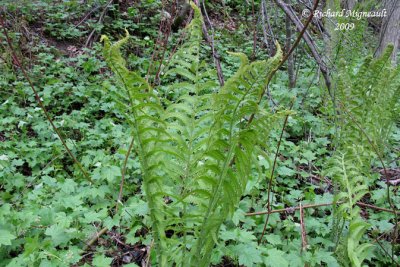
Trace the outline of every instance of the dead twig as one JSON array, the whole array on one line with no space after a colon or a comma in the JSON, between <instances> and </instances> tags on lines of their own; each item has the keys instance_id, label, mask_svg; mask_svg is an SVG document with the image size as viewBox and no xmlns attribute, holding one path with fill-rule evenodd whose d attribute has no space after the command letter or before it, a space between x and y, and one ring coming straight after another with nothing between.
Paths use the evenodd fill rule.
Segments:
<instances>
[{"instance_id":1,"label":"dead twig","mask_svg":"<svg viewBox=\"0 0 400 267\"><path fill-rule=\"evenodd\" d=\"M295 49L297 47L306 31L307 28L312 20L315 11L319 3L319 0L315 0L313 8L303 28L298 35L290 50L288 52L283 58L280 63L276 68L271 71L267 77L267 83L263 91L260 95L260 97L258 103L259 105L261 102L263 97L267 90L269 86L269 84L272 78L283 64L286 62ZM253 121L255 114L253 113L250 117L248 121L248 126Z\"/></svg>"},{"instance_id":2,"label":"dead twig","mask_svg":"<svg viewBox=\"0 0 400 267\"><path fill-rule=\"evenodd\" d=\"M287 71L289 80L288 82L289 88L294 88L296 83L295 70L294 64L295 64L294 60L293 53L288 57L287 63L287 67L288 67ZM285 46L285 50L288 51L291 45L292 33L289 16L287 14L285 17L285 25L286 35ZM288 0L284 1L288 2Z\"/></svg>"},{"instance_id":3,"label":"dead twig","mask_svg":"<svg viewBox=\"0 0 400 267\"><path fill-rule=\"evenodd\" d=\"M202 29L204 38L206 41L210 46L212 50L212 54L217 71L218 80L221 87L224 85L224 78L222 70L220 61L220 57L216 49L215 50L214 37L214 30L211 22L208 16L204 2L202 0L202 4L204 12L204 17L206 18L211 30L211 37L209 36L208 31L206 25L204 21L202 23ZM196 1L195 0L196 5L200 8L200 4Z\"/></svg>"},{"instance_id":4,"label":"dead twig","mask_svg":"<svg viewBox=\"0 0 400 267\"><path fill-rule=\"evenodd\" d=\"M103 19L104 19L105 15L107 12L110 5L112 4L113 0L110 0L105 6L101 14L97 23L98 24L102 23ZM89 47L89 45L90 45L95 32L96 32L96 29L93 29L90 33L85 43L85 47Z\"/></svg>"},{"instance_id":5,"label":"dead twig","mask_svg":"<svg viewBox=\"0 0 400 267\"><path fill-rule=\"evenodd\" d=\"M134 137L132 137L130 144L126 153L123 165L121 172L121 180L120 185L118 198L116 202L115 211L116 214L118 211L118 204L121 203L122 203L123 190L125 178L127 162L130 154L132 150L134 142Z\"/></svg>"},{"instance_id":6,"label":"dead twig","mask_svg":"<svg viewBox=\"0 0 400 267\"><path fill-rule=\"evenodd\" d=\"M400 266L395 260L394 257L395 256L391 254L384 248L379 240L376 240L376 242L388 257L390 257L392 261L392 263L396 264L396 266Z\"/></svg>"},{"instance_id":7,"label":"dead twig","mask_svg":"<svg viewBox=\"0 0 400 267\"><path fill-rule=\"evenodd\" d=\"M92 245L104 234L109 230L107 229L109 228L105 227L100 230L100 231L95 233L91 239L86 243L86 247L84 248L84 252L85 251Z\"/></svg>"},{"instance_id":8,"label":"dead twig","mask_svg":"<svg viewBox=\"0 0 400 267\"><path fill-rule=\"evenodd\" d=\"M88 12L82 19L82 20L78 22L75 26L75 28L76 28L82 24L84 22L85 22L88 17L94 12L98 9L100 8L100 6L96 6Z\"/></svg>"},{"instance_id":9,"label":"dead twig","mask_svg":"<svg viewBox=\"0 0 400 267\"><path fill-rule=\"evenodd\" d=\"M161 42L160 50L162 48L162 52L161 57L159 61L160 62L154 78L154 84L159 84L160 82L160 78L161 70L165 56L167 48L169 37L170 37L172 24L173 22L171 18L166 16L165 18L161 20L160 25L159 31L161 34L156 43ZM164 36L163 40L160 41L162 33ZM164 7L164 1L163 4L163 11L165 14ZM149 75L150 68L147 75Z\"/></svg>"},{"instance_id":10,"label":"dead twig","mask_svg":"<svg viewBox=\"0 0 400 267\"><path fill-rule=\"evenodd\" d=\"M271 211L271 203L270 196L272 187L272 183L275 170L277 162L277 158L279 153L281 143L283 136L283 134L287 124L289 115L286 115L283 126L281 130L280 136L278 142L276 150L273 164L270 177L268 184L267 201L267 207L268 211ZM266 228L269 220L269 215L272 213L267 213L267 216L264 225L263 231L261 236L259 240L258 239L258 244L260 244L264 235L265 235ZM293 99L292 104L293 106L294 101Z\"/></svg>"},{"instance_id":11,"label":"dead twig","mask_svg":"<svg viewBox=\"0 0 400 267\"><path fill-rule=\"evenodd\" d=\"M263 35L263 41L266 46L268 52L272 55L273 53L273 47L269 47L271 46L268 44L268 37L272 38L274 44L276 40L276 39L271 27L268 15L267 13L266 4L265 0L262 0L261 3L261 16ZM268 27L269 33L267 33L265 22L266 22Z\"/></svg>"},{"instance_id":12,"label":"dead twig","mask_svg":"<svg viewBox=\"0 0 400 267\"><path fill-rule=\"evenodd\" d=\"M306 251L307 247L307 239L304 220L304 216L302 204L300 203L299 207L300 213L300 224L301 232L302 244L302 248L301 252Z\"/></svg>"},{"instance_id":13,"label":"dead twig","mask_svg":"<svg viewBox=\"0 0 400 267\"><path fill-rule=\"evenodd\" d=\"M296 206L294 207L290 207L283 209L279 209L267 211L254 212L250 213L246 213L245 216L253 216L269 214L286 212L291 213L295 212L296 210L300 210L300 206ZM391 213L394 213L394 211L390 209L384 208L361 202L357 202L356 205L367 208L379 211ZM316 208L325 206L329 206L337 204L341 204L344 202L330 202L328 203L315 204L303 205L301 209Z\"/></svg>"},{"instance_id":14,"label":"dead twig","mask_svg":"<svg viewBox=\"0 0 400 267\"><path fill-rule=\"evenodd\" d=\"M166 68L169 64L170 63L173 56L174 56L180 45L183 41L185 36L186 36L186 32L185 31L181 31L181 33L177 41L175 46L173 48L166 62L165 66L162 66L162 68L160 70L161 73L165 67ZM192 17L192 12L191 12L187 21L190 21ZM146 75L146 80L148 80L147 76Z\"/></svg>"},{"instance_id":15,"label":"dead twig","mask_svg":"<svg viewBox=\"0 0 400 267\"><path fill-rule=\"evenodd\" d=\"M279 209L267 211L254 212L250 213L246 213L245 216L254 216L267 214L280 213L286 212L288 213L292 213L301 208L298 206L294 207L290 207L283 209ZM328 203L314 204L311 204L302 206L302 209L314 208L326 206L330 206L334 204L336 204L332 202Z\"/></svg>"},{"instance_id":16,"label":"dead twig","mask_svg":"<svg viewBox=\"0 0 400 267\"><path fill-rule=\"evenodd\" d=\"M355 204L361 207L373 209L378 211L382 211L391 213L396 214L396 211L395 211L391 209L383 208L369 204L367 204L362 202L358 202Z\"/></svg>"},{"instance_id":17,"label":"dead twig","mask_svg":"<svg viewBox=\"0 0 400 267\"><path fill-rule=\"evenodd\" d=\"M254 27L253 32L253 49L252 55L251 57L253 61L256 57L256 53L257 37L257 20L255 14L255 9L254 0L252 0L252 14Z\"/></svg>"}]
</instances>

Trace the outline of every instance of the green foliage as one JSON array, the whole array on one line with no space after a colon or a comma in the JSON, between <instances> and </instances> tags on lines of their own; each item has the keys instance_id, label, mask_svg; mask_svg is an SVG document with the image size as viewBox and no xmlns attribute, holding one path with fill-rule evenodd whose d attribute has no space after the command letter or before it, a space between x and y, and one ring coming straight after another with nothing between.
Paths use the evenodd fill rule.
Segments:
<instances>
[{"instance_id":1,"label":"green foliage","mask_svg":"<svg viewBox=\"0 0 400 267\"><path fill-rule=\"evenodd\" d=\"M334 181L340 185L338 192L335 196L335 202L340 204L336 214L338 220L346 220L350 222L348 231L346 247L347 255L351 263L351 266L361 266L361 264L370 251L369 248L373 245L367 243L359 244L365 231L371 226L368 223L364 222L360 215L360 210L356 205L357 202L361 200L364 195L368 193L368 188L365 181L366 176L363 173L361 169L357 168L363 162L358 153L363 154L353 146L353 154L341 154L339 152L331 159L330 164L332 164L328 174L333 177ZM341 259L346 263L347 259Z\"/></svg>"},{"instance_id":2,"label":"green foliage","mask_svg":"<svg viewBox=\"0 0 400 267\"><path fill-rule=\"evenodd\" d=\"M340 234L346 221L349 221L346 243L337 249L347 251L347 258L342 259L343 264L350 262L351 266L360 266L365 259L370 254L372 245L367 243L360 244L363 235L371 225L365 222L360 215L360 210L356 205L369 191L369 186L371 182L371 165L378 160L382 162L392 128L398 117L398 98L400 91L400 68L393 69L389 58L393 47L389 47L381 58L375 59L368 57L355 73L351 71L352 65L346 65L345 61L341 62L337 78L337 92L338 104L341 114L337 116L340 129L337 138L337 150L329 162L327 174L334 178L338 185L337 191L335 195L335 201L340 204L336 212L336 229L333 234L338 234L337 238L339 243ZM338 226L343 219L342 227ZM386 194L386 198L391 197Z\"/></svg>"},{"instance_id":3,"label":"green foliage","mask_svg":"<svg viewBox=\"0 0 400 267\"><path fill-rule=\"evenodd\" d=\"M110 266L111 262L112 262L112 258L108 258L103 255L98 255L96 256L95 256L92 263L94 267L106 267Z\"/></svg>"},{"instance_id":4,"label":"green foliage","mask_svg":"<svg viewBox=\"0 0 400 267\"><path fill-rule=\"evenodd\" d=\"M106 266L122 264L126 249L149 258L156 267L161 248L167 265L318 266L388 266L393 264L390 254L398 255L399 245L390 243L395 222L391 213L356 207L357 201L388 208L388 191L395 206L400 202L395 185L388 189L382 176L380 157L391 175L399 168L400 131L393 121L399 122L399 69L391 69L386 58L359 60L372 48L367 42L375 39L366 20L357 21L353 32L331 32L332 54L327 55L335 65L331 73L336 100L335 105L316 79L315 62L302 52L302 42L296 50L297 81L294 89L287 88L287 73L278 72L270 83L264 98L260 99L267 73L274 63L273 59L249 63L244 55L227 51L241 51L258 59L268 58L261 27L254 28L251 3L240 1L204 1L214 29L214 45L219 53L226 86L218 89L209 45L202 41L199 13L185 32L171 32L165 48L159 41L167 35L168 14L173 16L172 1L116 1L108 6L102 22L97 22L109 0L30 1L5 1L5 18L11 40L42 100L69 147L93 180L90 185L67 154L44 117L28 84L15 65L4 37L0 30L0 204L0 266ZM264 242L259 247L257 240L263 231L265 216L246 216L246 212L265 211L267 200L267 183L281 129L274 129L280 111L294 103L281 142L271 195L271 208L288 210L270 215ZM92 29L99 35L118 36L126 28L133 36L113 45L107 40L106 59L116 75L112 78L100 56L102 45L94 43L92 48L81 48ZM300 202L304 205L336 202L340 205L304 209L304 221L308 244L301 253L302 242L299 212L286 208L298 206ZM135 137L134 148L128 161L122 198L114 212L122 174L121 170L131 137ZM284 39L284 13L279 11L270 22L275 38ZM88 248L84 243L105 227L110 230ZM183 35L187 39L176 52L175 47ZM152 255L143 255L145 246L151 247ZM294 11L305 8L300 2L294 4ZM369 247L375 238L380 240L380 246ZM366 11L365 1L355 8ZM260 3L255 1L255 14L259 13ZM352 22L353 18L337 18L342 22ZM319 50L322 42L313 34ZM329 30L330 20L323 24ZM132 258L139 266L141 259ZM247 121L255 113L252 124Z\"/></svg>"},{"instance_id":5,"label":"green foliage","mask_svg":"<svg viewBox=\"0 0 400 267\"><path fill-rule=\"evenodd\" d=\"M400 93L400 69L391 67L389 59L393 46L389 46L381 57L377 59L372 59L372 57L367 57L360 67L358 67L356 71L352 70L353 65L347 65L343 60L339 67L337 87L337 96L339 101L339 108L343 109L342 116L339 117L342 130L339 138L339 142L345 144L358 139L358 142L364 144L380 156L382 155L390 133L391 133L394 122L398 121L399 107L398 101Z\"/></svg>"},{"instance_id":6,"label":"green foliage","mask_svg":"<svg viewBox=\"0 0 400 267\"><path fill-rule=\"evenodd\" d=\"M354 148L354 152L352 155L346 154L342 154L341 155L339 151L331 160L332 167L329 170L332 177L340 186L341 190L335 196L335 201L340 203L344 202L340 207L338 211L346 219L357 217L359 210L354 208L357 202L368 192L368 188L364 181L365 177L362 171L356 167L360 164L356 164L361 161L359 156L358 158L358 151Z\"/></svg>"},{"instance_id":7,"label":"green foliage","mask_svg":"<svg viewBox=\"0 0 400 267\"><path fill-rule=\"evenodd\" d=\"M371 42L375 36L369 32L368 21L365 17L360 19L354 16L337 16L339 17L324 18L326 26L330 35L327 47L326 48L330 54L332 61L336 64L341 60L345 60L348 65L353 65L360 59L373 52L370 48L370 45L366 45L366 42ZM360 12L367 10L371 10L371 1L365 1L361 2L357 2L351 11ZM326 10L343 10L344 1L331 0L327 2ZM354 28L349 35L347 31L337 30L340 24L354 25ZM344 9L346 13L348 11Z\"/></svg>"},{"instance_id":8,"label":"green foliage","mask_svg":"<svg viewBox=\"0 0 400 267\"><path fill-rule=\"evenodd\" d=\"M8 231L4 230L0 230L0 234L1 236L0 241L0 245L11 245L11 241L15 239L17 237L15 236Z\"/></svg>"},{"instance_id":9,"label":"green foliage","mask_svg":"<svg viewBox=\"0 0 400 267\"><path fill-rule=\"evenodd\" d=\"M259 107L258 103L265 87L268 75L279 63L283 53L279 50L276 56L266 61L249 62L243 54L233 54L241 59L241 67L226 83L220 90L214 92L214 83L208 77L210 73L199 59L202 20L199 9L193 5L195 16L188 28L189 39L174 56L165 75L178 78L177 82L164 86L176 96L172 99L164 98L141 77L136 73L128 70L119 50L122 45L127 42L128 36L112 45L104 35L104 56L119 81L121 90L115 94L115 99L121 111L130 123L141 165L143 176L143 186L149 206L159 265L165 266L175 262L179 265L190 266L208 266L211 253L218 239L218 232L221 225L227 218L232 216L245 189L252 167L257 160L258 155L268 139L268 134L273 124L273 116ZM255 117L251 123L245 122L253 113ZM172 233L172 237L167 237L167 233Z\"/></svg>"},{"instance_id":10,"label":"green foliage","mask_svg":"<svg viewBox=\"0 0 400 267\"><path fill-rule=\"evenodd\" d=\"M361 219L354 219L350 222L349 229L349 233L347 241L347 248L348 256L350 260L352 266L361 266L362 263L368 255L369 257L370 249L368 249L374 245L367 243L359 244L365 231L371 226Z\"/></svg>"},{"instance_id":11,"label":"green foliage","mask_svg":"<svg viewBox=\"0 0 400 267\"><path fill-rule=\"evenodd\" d=\"M54 121L60 129L70 148L93 178L93 183L89 185L67 155L39 108L28 84L17 72L13 73L1 62L1 94L0 115L2 122L0 126L0 230L0 266L69 266L75 264L81 259L85 240L91 237L100 223L108 226L130 224L134 221L138 225L144 225L143 218L146 214L138 215L134 213L129 200L119 216L114 216L108 212L114 205L115 194L114 189L119 185L119 165L123 158L127 144L122 141L130 135L118 121L122 120L112 110L111 98L103 94L101 83L110 84L106 76L100 74L100 69L106 65L95 56L95 50L76 57L61 57L52 54L52 50L44 47L38 47L38 52L29 73ZM131 182L130 190L134 191L139 174L133 172L138 164L137 160L132 159L128 161L128 171L133 171L125 178ZM91 69L86 68L89 61L93 63ZM130 212L131 216L124 211Z\"/></svg>"}]
</instances>

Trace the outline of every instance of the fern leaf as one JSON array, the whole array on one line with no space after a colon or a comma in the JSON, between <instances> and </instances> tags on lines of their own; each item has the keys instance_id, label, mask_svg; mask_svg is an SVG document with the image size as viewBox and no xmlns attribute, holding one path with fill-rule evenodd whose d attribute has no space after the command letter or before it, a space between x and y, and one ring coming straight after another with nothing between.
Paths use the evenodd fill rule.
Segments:
<instances>
[{"instance_id":1,"label":"fern leaf","mask_svg":"<svg viewBox=\"0 0 400 267\"><path fill-rule=\"evenodd\" d=\"M373 245L368 243L360 244L359 243L362 237L365 232L370 226L369 224L365 222L360 219L356 219L351 222L349 228L349 235L347 241L347 246L348 256L351 262L352 266L360 267L362 263L368 255L370 251L370 249Z\"/></svg>"},{"instance_id":2,"label":"fern leaf","mask_svg":"<svg viewBox=\"0 0 400 267\"><path fill-rule=\"evenodd\" d=\"M120 51L123 44L127 42L129 35L112 45L107 37L102 37L104 44L104 55L110 67L114 71L121 89L113 95L120 110L127 118L131 126L140 161L143 177L143 186L148 202L159 266L169 266L175 264L185 266L208 266L211 252L218 240L219 228L225 219L233 215L241 196L245 191L247 182L257 160L256 156L265 147L274 116L259 107L260 100L272 73L276 71L282 58L282 52L278 44L276 56L264 61L250 62L244 54L232 54L241 60L241 65L235 74L226 83L223 88L217 90L213 73L204 62L200 62L199 57L202 19L200 10L193 4L195 16L187 29L188 39L172 58L163 77L161 88L167 92L174 92L173 97L162 97L138 73L127 69ZM249 116L255 116L251 124L244 123ZM166 238L166 231L173 233L173 238ZM162 84L172 79L172 84ZM167 204L165 198L170 199Z\"/></svg>"}]
</instances>

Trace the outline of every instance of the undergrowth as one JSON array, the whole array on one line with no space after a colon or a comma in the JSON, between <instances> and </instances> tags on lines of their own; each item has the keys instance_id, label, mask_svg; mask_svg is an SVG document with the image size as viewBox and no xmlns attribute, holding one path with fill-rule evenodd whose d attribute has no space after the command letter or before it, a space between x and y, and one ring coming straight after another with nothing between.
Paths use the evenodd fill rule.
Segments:
<instances>
[{"instance_id":1,"label":"undergrowth","mask_svg":"<svg viewBox=\"0 0 400 267\"><path fill-rule=\"evenodd\" d=\"M224 72L228 78L223 88L217 85L215 71L210 67L209 48L202 43L202 17L195 6L195 17L185 30L186 40L167 63L160 65L160 83L156 86L148 82L149 51L154 44L147 36L157 33L149 28L130 39L129 35L113 43L104 35L104 63L98 46L68 58L44 46L36 47L29 72L43 102L72 151L92 179L90 183L67 154L42 114L28 84L17 69L5 41L1 46L0 107L0 266L134 266L148 260L154 266L211 266L223 263L246 266L389 266L399 260L397 209L400 198L396 187L387 182L391 171L398 169L400 68L392 68L389 59L390 47L380 59L368 57L361 62L360 41L366 24L352 37L358 45L346 51L348 40L339 45L335 55L343 59L332 74L334 89L333 99L311 78L315 70L312 61L301 62L297 86L291 90L287 89L285 73L279 71L269 80L283 57L278 45L275 57L251 63L243 53L224 53L229 48L236 48L229 41L231 36L216 35ZM28 14L42 6L53 15L38 13L24 19L34 22L37 16L45 16L52 36L67 39L82 38L88 29L96 28L96 16L86 22L84 27L63 23L69 20L62 10L54 11L59 4L72 12L77 8L76 1L54 4L47 2L29 5L20 12ZM276 212L270 214L264 243L256 244L265 224L265 216L248 215L248 212L265 212L267 200ZM266 180L271 174L277 142L281 143L270 200ZM136 23L118 18L118 23L109 26L111 35L127 26L131 33L138 29ZM253 43L240 39L247 34L242 28L233 34L243 46L239 48L251 55ZM123 45L128 51L141 46L147 53L124 56ZM85 243L103 229L109 230L90 246ZM125 15L136 17L142 7L133 6ZM303 207L316 204L328 204L303 210L303 218L298 211L300 203ZM285 115L289 117L281 141L279 135ZM367 209L359 203L380 207L386 210ZM21 43L24 37L13 33L12 40ZM149 1L145 5L156 9L160 3ZM85 13L94 6L80 6ZM118 193L124 176L123 195ZM308 241L302 240L303 225ZM108 74L106 62L115 75ZM133 152L128 146L133 139ZM285 110L293 104L293 112ZM87 1L94 5L106 3ZM26 53L26 43L20 54ZM115 13L115 7L110 7L111 14ZM17 27L24 29L24 21Z\"/></svg>"}]
</instances>

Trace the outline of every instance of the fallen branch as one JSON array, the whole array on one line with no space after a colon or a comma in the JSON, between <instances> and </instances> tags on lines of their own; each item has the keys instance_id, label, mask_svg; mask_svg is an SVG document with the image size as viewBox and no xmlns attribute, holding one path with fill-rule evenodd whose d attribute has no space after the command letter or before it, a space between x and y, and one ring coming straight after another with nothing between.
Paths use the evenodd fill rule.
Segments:
<instances>
[{"instance_id":1,"label":"fallen branch","mask_svg":"<svg viewBox=\"0 0 400 267\"><path fill-rule=\"evenodd\" d=\"M290 207L283 209L270 210L250 213L246 213L245 216L254 216L267 214L280 213L286 212L289 213L293 213L297 210L300 210L300 206L296 206L294 207ZM356 205L358 206L367 208L379 211L382 211L391 213L395 213L393 210L372 205L361 202L357 202ZM332 202L328 203L314 204L305 205L301 207L302 209L315 208L334 205L337 204L341 204L344 202Z\"/></svg>"},{"instance_id":2,"label":"fallen branch","mask_svg":"<svg viewBox=\"0 0 400 267\"><path fill-rule=\"evenodd\" d=\"M301 203L300 203L299 207L300 213L300 220L302 244L302 248L301 252L306 251L307 247L307 239L305 227L304 218L303 207Z\"/></svg>"},{"instance_id":3,"label":"fallen branch","mask_svg":"<svg viewBox=\"0 0 400 267\"><path fill-rule=\"evenodd\" d=\"M86 243L86 246L83 251L85 251L92 245L104 234L109 230L107 229L109 228L105 227L100 230L100 231L95 233L91 239Z\"/></svg>"},{"instance_id":4,"label":"fallen branch","mask_svg":"<svg viewBox=\"0 0 400 267\"><path fill-rule=\"evenodd\" d=\"M395 211L391 209L383 208L369 204L368 204L361 202L357 202L356 205L358 205L358 206L372 209L380 211L388 212L391 213L396 214L396 211Z\"/></svg>"}]
</instances>

